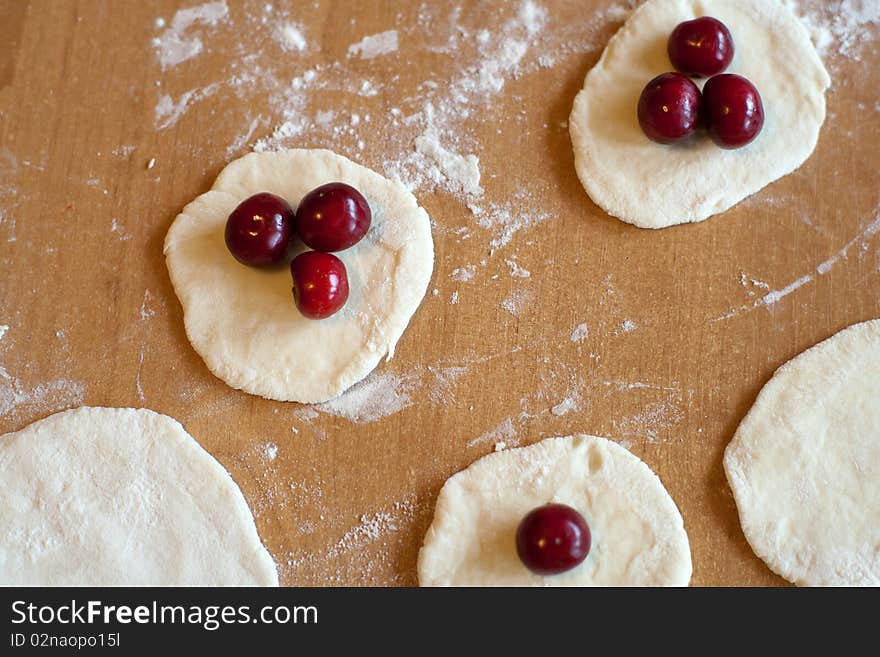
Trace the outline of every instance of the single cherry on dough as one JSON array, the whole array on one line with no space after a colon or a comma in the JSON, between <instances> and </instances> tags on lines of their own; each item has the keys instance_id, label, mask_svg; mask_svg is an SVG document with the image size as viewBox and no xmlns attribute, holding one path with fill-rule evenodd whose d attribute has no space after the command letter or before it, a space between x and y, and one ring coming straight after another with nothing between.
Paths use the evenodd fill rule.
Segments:
<instances>
[{"instance_id":1,"label":"single cherry on dough","mask_svg":"<svg viewBox=\"0 0 880 657\"><path fill-rule=\"evenodd\" d=\"M703 77L709 77L723 72L730 64L734 55L734 45L730 31L722 22L712 17L705 16L680 23L672 32L667 43L668 56L675 69L685 74Z\"/></svg>"},{"instance_id":2,"label":"single cherry on dough","mask_svg":"<svg viewBox=\"0 0 880 657\"><path fill-rule=\"evenodd\" d=\"M353 187L341 182L333 182L322 185L311 191L302 198L296 212L296 230L301 240L308 246L318 251L335 252L349 248L359 242L370 228L372 216L369 204L360 192Z\"/></svg>"},{"instance_id":3,"label":"single cherry on dough","mask_svg":"<svg viewBox=\"0 0 880 657\"><path fill-rule=\"evenodd\" d=\"M307 251L298 255L291 261L290 268L293 281L293 295L296 306L305 317L312 319L324 319L338 312L345 304L349 295L349 286L346 268L343 262L334 255L317 251Z\"/></svg>"},{"instance_id":4,"label":"single cherry on dough","mask_svg":"<svg viewBox=\"0 0 880 657\"><path fill-rule=\"evenodd\" d=\"M283 261L294 234L295 215L290 205L283 199L271 193L264 192L252 195L240 203L229 215L225 229L225 242L228 249L235 258L243 264L256 267L276 265Z\"/></svg>"},{"instance_id":5,"label":"single cherry on dough","mask_svg":"<svg viewBox=\"0 0 880 657\"><path fill-rule=\"evenodd\" d=\"M558 574L572 569L584 561L591 547L591 535L589 527L582 515L572 507L562 504L548 504L534 509L525 516L519 525L516 534L517 553L525 566L534 573L542 575Z\"/></svg>"},{"instance_id":6,"label":"single cherry on dough","mask_svg":"<svg viewBox=\"0 0 880 657\"><path fill-rule=\"evenodd\" d=\"M642 91L638 104L638 121L645 135L652 140L664 144L669 144L679 142L691 136L700 124L702 115L702 100L700 91L691 79L682 73L668 72L660 75L651 80Z\"/></svg>"},{"instance_id":7,"label":"single cherry on dough","mask_svg":"<svg viewBox=\"0 0 880 657\"><path fill-rule=\"evenodd\" d=\"M762 130L764 123L764 110L760 94L753 84L744 77L734 74L722 74L710 78L706 83L703 90L704 108L708 132L717 145L723 148L730 149L742 147L753 141Z\"/></svg>"}]
</instances>

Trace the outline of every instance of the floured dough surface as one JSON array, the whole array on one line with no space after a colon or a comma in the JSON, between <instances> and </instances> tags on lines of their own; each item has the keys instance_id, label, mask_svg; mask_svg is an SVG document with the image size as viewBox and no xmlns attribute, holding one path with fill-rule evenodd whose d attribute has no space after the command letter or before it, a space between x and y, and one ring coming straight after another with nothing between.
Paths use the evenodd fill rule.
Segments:
<instances>
[{"instance_id":1,"label":"floured dough surface","mask_svg":"<svg viewBox=\"0 0 880 657\"><path fill-rule=\"evenodd\" d=\"M880 319L851 326L781 366L762 390L725 452L724 467L735 497L743 530L755 553L774 571L798 585L835 586L880 586L880 375Z\"/></svg>"},{"instance_id":2,"label":"floured dough surface","mask_svg":"<svg viewBox=\"0 0 880 657\"><path fill-rule=\"evenodd\" d=\"M661 228L681 223L701 221L725 210L779 178L798 168L814 150L825 115L825 91L831 82L802 22L777 0L649 0L636 9L608 45L597 65L587 74L583 90L576 97L569 122L578 176L592 200L612 216L644 228ZM734 150L722 150L702 131L686 142L668 147L651 141L642 132L637 120L637 103L644 86L657 75L673 70L666 51L667 39L678 23L701 16L713 16L727 25L734 39L735 57L725 72L740 74L753 82L761 95L765 112L764 129L750 145ZM694 81L702 88L706 78Z\"/></svg>"},{"instance_id":3,"label":"floured dough surface","mask_svg":"<svg viewBox=\"0 0 880 657\"><path fill-rule=\"evenodd\" d=\"M293 150L249 154L229 164L219 175L212 190L198 197L176 218L165 239L165 253L171 280L183 307L187 337L213 373L229 385L273 400L318 403L334 398L370 373L383 357L393 357L394 348L426 292L433 267L433 247L429 219L412 194L401 185L328 150ZM295 209L304 194L324 183L341 181L356 187L369 202L372 212L372 226L360 243L338 254L347 268L351 295L343 309L326 320L311 320L302 316L293 303L290 270L285 266L268 271L239 264L226 249L224 231L228 214L245 198L261 191L283 196ZM306 249L297 241L292 257Z\"/></svg>"},{"instance_id":4,"label":"floured dough surface","mask_svg":"<svg viewBox=\"0 0 880 657\"><path fill-rule=\"evenodd\" d=\"M692 567L688 540L679 511L657 476L642 461L614 442L585 434L548 439L530 446L489 454L447 480L440 493L432 522L419 555L418 566L419 581L422 586L687 586L691 577ZM577 509L585 518L592 532L592 549L583 563L568 572L551 576L534 575L519 561L514 538L521 519L534 508L549 503L562 503Z\"/></svg>"},{"instance_id":5,"label":"floured dough surface","mask_svg":"<svg viewBox=\"0 0 880 657\"><path fill-rule=\"evenodd\" d=\"M279 585L275 564L261 542L245 498L224 468L172 418L144 409L121 409L85 407L52 415L17 432L0 436L0 585L53 586L92 586Z\"/></svg>"}]
</instances>

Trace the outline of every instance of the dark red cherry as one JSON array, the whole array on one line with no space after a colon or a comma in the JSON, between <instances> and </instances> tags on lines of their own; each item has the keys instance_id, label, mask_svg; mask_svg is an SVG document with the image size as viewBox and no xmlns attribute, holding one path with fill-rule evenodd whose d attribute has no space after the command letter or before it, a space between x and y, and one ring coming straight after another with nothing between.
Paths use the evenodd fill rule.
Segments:
<instances>
[{"instance_id":1,"label":"dark red cherry","mask_svg":"<svg viewBox=\"0 0 880 657\"><path fill-rule=\"evenodd\" d=\"M645 135L654 141L665 144L674 143L685 139L694 133L701 120L701 93L691 79L680 73L671 72L660 75L649 82L642 92L638 104L638 121Z\"/></svg>"},{"instance_id":2,"label":"dark red cherry","mask_svg":"<svg viewBox=\"0 0 880 657\"><path fill-rule=\"evenodd\" d=\"M667 46L668 55L672 64L677 70L690 75L709 77L722 72L728 67L734 56L734 46L732 36L724 24L712 17L702 17L680 23L670 35Z\"/></svg>"},{"instance_id":3,"label":"dark red cherry","mask_svg":"<svg viewBox=\"0 0 880 657\"><path fill-rule=\"evenodd\" d=\"M548 504L533 510L524 517L517 530L516 537L517 552L524 565L535 574L550 575L565 572L580 564L588 555L591 544L591 535L588 525L580 513L567 505L559 504Z\"/></svg>"},{"instance_id":4,"label":"dark red cherry","mask_svg":"<svg viewBox=\"0 0 880 657\"><path fill-rule=\"evenodd\" d=\"M705 115L709 134L720 147L729 149L741 147L753 141L761 131L764 124L764 111L759 91L746 79L736 74L722 74L710 78L704 86L703 95Z\"/></svg>"},{"instance_id":5,"label":"dark red cherry","mask_svg":"<svg viewBox=\"0 0 880 657\"><path fill-rule=\"evenodd\" d=\"M284 199L269 193L258 193L241 202L228 217L225 229L225 241L228 249L237 260L243 264L251 266L266 266L280 263L284 258L294 233L294 211Z\"/></svg>"},{"instance_id":6,"label":"dark red cherry","mask_svg":"<svg viewBox=\"0 0 880 657\"><path fill-rule=\"evenodd\" d=\"M318 251L330 252L344 250L359 242L369 229L371 222L371 210L365 198L354 188L344 183L335 182L323 185L311 191L300 201L296 214L296 225L297 233L305 244Z\"/></svg>"},{"instance_id":7,"label":"dark red cherry","mask_svg":"<svg viewBox=\"0 0 880 657\"><path fill-rule=\"evenodd\" d=\"M293 259L290 265L293 282L293 295L297 307L304 316L311 319L324 319L339 311L347 301L349 294L349 288L346 269L342 261L334 255L315 251L308 251L302 253Z\"/></svg>"}]
</instances>

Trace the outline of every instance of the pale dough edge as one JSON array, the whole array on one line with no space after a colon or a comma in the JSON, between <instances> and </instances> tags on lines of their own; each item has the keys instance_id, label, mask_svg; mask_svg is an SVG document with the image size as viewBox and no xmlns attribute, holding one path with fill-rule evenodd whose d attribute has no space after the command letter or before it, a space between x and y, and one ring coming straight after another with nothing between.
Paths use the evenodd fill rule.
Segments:
<instances>
[{"instance_id":1,"label":"pale dough edge","mask_svg":"<svg viewBox=\"0 0 880 657\"><path fill-rule=\"evenodd\" d=\"M864 332L872 332L880 336L880 319L873 319L850 325L798 354L778 367L762 388L725 449L723 456L723 468L736 505L738 518L746 540L753 551L772 572L799 586L812 586L814 582L787 568L788 561L780 559L778 555L764 546L759 525L753 522L746 510L751 500L751 487L747 484L748 478L743 470L741 452L746 451L746 436L752 432L752 424L757 424L760 416L764 414L764 401L774 394L775 388L785 383L781 380L794 373L814 356L821 353L840 339L845 340L859 335Z\"/></svg>"}]
</instances>

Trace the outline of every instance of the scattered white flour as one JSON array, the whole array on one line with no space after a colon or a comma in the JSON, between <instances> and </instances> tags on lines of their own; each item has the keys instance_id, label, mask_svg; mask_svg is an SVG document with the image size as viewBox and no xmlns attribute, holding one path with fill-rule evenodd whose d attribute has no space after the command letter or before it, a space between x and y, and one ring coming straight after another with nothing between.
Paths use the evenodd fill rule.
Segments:
<instances>
[{"instance_id":1,"label":"scattered white flour","mask_svg":"<svg viewBox=\"0 0 880 657\"><path fill-rule=\"evenodd\" d=\"M141 379L142 372L145 354L143 348L142 348L139 355L139 360L137 369L135 381L137 394L139 399L142 403L146 401Z\"/></svg>"},{"instance_id":2,"label":"scattered white flour","mask_svg":"<svg viewBox=\"0 0 880 657\"><path fill-rule=\"evenodd\" d=\"M510 276L517 278L528 278L532 275L530 272L522 267L514 261L509 259L505 259L505 261L508 266L510 270Z\"/></svg>"},{"instance_id":3,"label":"scattered white flour","mask_svg":"<svg viewBox=\"0 0 880 657\"><path fill-rule=\"evenodd\" d=\"M294 23L286 23L279 26L277 30L277 37L283 49L288 52L293 51L302 52L306 49L307 43L303 35L301 26Z\"/></svg>"},{"instance_id":4,"label":"scattered white flour","mask_svg":"<svg viewBox=\"0 0 880 657\"><path fill-rule=\"evenodd\" d=\"M132 145L121 145L110 152L115 156L123 159L128 157L136 150L136 146Z\"/></svg>"},{"instance_id":5,"label":"scattered white flour","mask_svg":"<svg viewBox=\"0 0 880 657\"><path fill-rule=\"evenodd\" d=\"M519 231L550 219L550 215L542 212L534 213L530 207L527 199L520 197L514 200L523 206L523 211L515 211L510 201L501 205L493 202L484 207L470 202L469 208L476 218L479 226L492 232L493 236L489 243L490 249L494 250L506 246Z\"/></svg>"},{"instance_id":6,"label":"scattered white flour","mask_svg":"<svg viewBox=\"0 0 880 657\"><path fill-rule=\"evenodd\" d=\"M867 241L879 233L880 233L880 210L878 210L875 215L874 219L854 238L845 245L836 253L821 263L816 268L816 272L821 275L827 274L840 259L847 259L848 251L859 242L863 251L867 246Z\"/></svg>"},{"instance_id":7,"label":"scattered white flour","mask_svg":"<svg viewBox=\"0 0 880 657\"><path fill-rule=\"evenodd\" d=\"M586 323L581 323L575 327L571 333L570 338L571 342L582 342L589 337L589 331L588 327Z\"/></svg>"},{"instance_id":8,"label":"scattered white flour","mask_svg":"<svg viewBox=\"0 0 880 657\"><path fill-rule=\"evenodd\" d=\"M216 93L220 87L220 83L213 83L204 87L193 89L183 93L176 103L169 94L162 94L159 98L155 110L154 125L156 130L163 130L175 124L187 110L190 104L204 99Z\"/></svg>"},{"instance_id":9,"label":"scattered white flour","mask_svg":"<svg viewBox=\"0 0 880 657\"><path fill-rule=\"evenodd\" d=\"M450 276L453 281L464 282L472 281L476 274L476 265L471 264L464 267L454 269L451 273Z\"/></svg>"},{"instance_id":10,"label":"scattered white flour","mask_svg":"<svg viewBox=\"0 0 880 657\"><path fill-rule=\"evenodd\" d=\"M500 304L503 309L515 317L519 317L526 306L531 300L533 295L530 290L520 289L513 289L508 295Z\"/></svg>"},{"instance_id":11,"label":"scattered white flour","mask_svg":"<svg viewBox=\"0 0 880 657\"><path fill-rule=\"evenodd\" d=\"M411 395L417 382L415 375L397 375L390 373L373 373L337 398L314 406L318 411L345 418L356 423L372 422L392 414L399 412L412 405L413 401Z\"/></svg>"},{"instance_id":12,"label":"scattered white flour","mask_svg":"<svg viewBox=\"0 0 880 657\"><path fill-rule=\"evenodd\" d=\"M576 389L568 392L562 400L551 408L551 413L555 416L561 417L572 411L578 410L580 401L580 395Z\"/></svg>"},{"instance_id":13,"label":"scattered white flour","mask_svg":"<svg viewBox=\"0 0 880 657\"><path fill-rule=\"evenodd\" d=\"M155 310L151 306L152 295L150 293L149 289L146 289L144 293L142 304L139 313L141 320L147 320L155 315Z\"/></svg>"},{"instance_id":14,"label":"scattered white flour","mask_svg":"<svg viewBox=\"0 0 880 657\"><path fill-rule=\"evenodd\" d=\"M320 414L311 406L304 406L293 411L294 418L304 422L310 422L318 418Z\"/></svg>"},{"instance_id":15,"label":"scattered white flour","mask_svg":"<svg viewBox=\"0 0 880 657\"><path fill-rule=\"evenodd\" d=\"M807 274L794 281L780 290L774 290L769 292L759 300L761 306L769 306L777 302L790 294L799 288L813 280L812 274Z\"/></svg>"},{"instance_id":16,"label":"scattered white flour","mask_svg":"<svg viewBox=\"0 0 880 657\"><path fill-rule=\"evenodd\" d=\"M423 86L427 97L421 109L410 115L400 125L416 128L415 152L399 160L385 161L387 175L398 178L413 191L424 185L442 188L467 199L481 196L478 155L461 155L466 143L474 139L461 127L473 114L484 115L492 97L503 89L508 78L516 76L520 70L520 64L546 21L546 11L531 0L524 0L515 16L507 20L495 36L483 28L475 36L457 22L460 9L454 9L448 18L453 25L449 43L439 50L446 52L457 52L462 46L476 44L477 52L473 62L448 84L440 85L429 79Z\"/></svg>"},{"instance_id":17,"label":"scattered white flour","mask_svg":"<svg viewBox=\"0 0 880 657\"><path fill-rule=\"evenodd\" d=\"M2 340L8 331L10 326L6 325L0 325L0 340Z\"/></svg>"},{"instance_id":18,"label":"scattered white flour","mask_svg":"<svg viewBox=\"0 0 880 657\"><path fill-rule=\"evenodd\" d=\"M59 379L39 384L28 389L22 383L19 379L13 376L0 365L0 418L15 410L22 409L30 416L43 416L61 410L81 405L85 396L85 386L79 382L63 379Z\"/></svg>"},{"instance_id":19,"label":"scattered white flour","mask_svg":"<svg viewBox=\"0 0 880 657\"><path fill-rule=\"evenodd\" d=\"M638 325L634 321L630 319L626 319L621 325L620 330L625 333L631 332L637 329Z\"/></svg>"},{"instance_id":20,"label":"scattered white flour","mask_svg":"<svg viewBox=\"0 0 880 657\"><path fill-rule=\"evenodd\" d=\"M261 116L259 116L251 121L246 131L238 136L229 146L226 151L226 159L229 160L238 154L251 139L257 127L261 124L263 120Z\"/></svg>"},{"instance_id":21,"label":"scattered white flour","mask_svg":"<svg viewBox=\"0 0 880 657\"><path fill-rule=\"evenodd\" d=\"M874 0L786 0L795 13L800 15L811 34L818 51L823 58L832 53L860 62L863 48L877 38L877 27L880 22L880 2Z\"/></svg>"},{"instance_id":22,"label":"scattered white flour","mask_svg":"<svg viewBox=\"0 0 880 657\"><path fill-rule=\"evenodd\" d=\"M269 461L273 461L276 459L278 451L278 446L272 442L268 442L262 446L262 455L265 460Z\"/></svg>"},{"instance_id":23,"label":"scattered white flour","mask_svg":"<svg viewBox=\"0 0 880 657\"><path fill-rule=\"evenodd\" d=\"M457 291L453 291L450 297L450 304L455 305L458 303L459 299L459 292Z\"/></svg>"},{"instance_id":24,"label":"scattered white flour","mask_svg":"<svg viewBox=\"0 0 880 657\"><path fill-rule=\"evenodd\" d=\"M432 103L427 103L423 111L427 124L424 133L415 139L415 150L418 157L412 158L420 167L419 179L436 187L444 187L451 192L473 197L481 196L483 192L480 181L479 159L474 154L462 155L452 151L442 145L440 132L435 124L435 112Z\"/></svg>"},{"instance_id":25,"label":"scattered white flour","mask_svg":"<svg viewBox=\"0 0 880 657\"><path fill-rule=\"evenodd\" d=\"M152 40L158 58L163 70L173 67L198 55L203 49L203 44L198 35L190 33L198 26L203 25L213 26L228 16L228 9L225 0L214 1L177 11L172 20L171 25L159 36ZM156 24L160 29L165 25L164 20L160 24L157 20Z\"/></svg>"},{"instance_id":26,"label":"scattered white flour","mask_svg":"<svg viewBox=\"0 0 880 657\"><path fill-rule=\"evenodd\" d=\"M856 236L849 241L833 255L817 265L814 270L815 274L822 276L826 275L841 259L846 260L851 249L858 245L860 254L866 253L870 246L870 240L880 233L880 208L874 210L873 218ZM713 322L722 321L753 310L759 307L769 307L802 287L816 280L812 271L800 277L778 290L770 290L752 303L733 308L723 315L710 319Z\"/></svg>"},{"instance_id":27,"label":"scattered white flour","mask_svg":"<svg viewBox=\"0 0 880 657\"><path fill-rule=\"evenodd\" d=\"M360 41L351 45L348 49L349 56L358 56L362 59L369 59L394 52L398 50L398 32L395 30L389 30L380 33L365 37Z\"/></svg>"},{"instance_id":28,"label":"scattered white flour","mask_svg":"<svg viewBox=\"0 0 880 657\"><path fill-rule=\"evenodd\" d=\"M614 434L616 438L630 438L640 440L646 440L650 443L667 442L671 439L665 433L670 429L683 421L685 416L678 404L669 400L649 402L640 413L622 418L613 422Z\"/></svg>"},{"instance_id":29,"label":"scattered white flour","mask_svg":"<svg viewBox=\"0 0 880 657\"><path fill-rule=\"evenodd\" d=\"M488 442L496 442L513 439L516 434L512 418L508 417L494 428L469 441L466 447L471 447Z\"/></svg>"}]
</instances>

